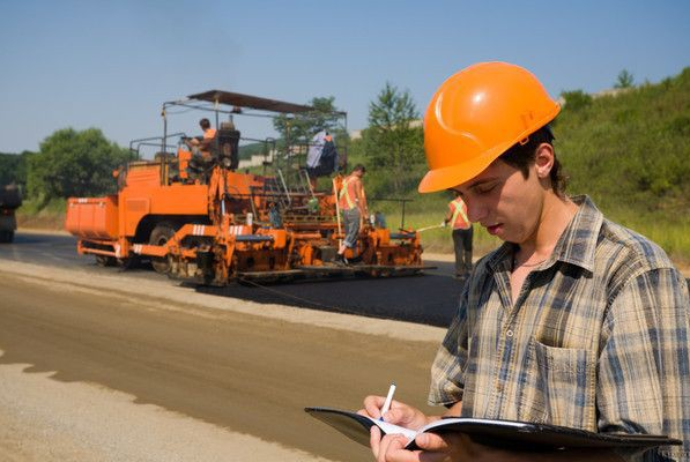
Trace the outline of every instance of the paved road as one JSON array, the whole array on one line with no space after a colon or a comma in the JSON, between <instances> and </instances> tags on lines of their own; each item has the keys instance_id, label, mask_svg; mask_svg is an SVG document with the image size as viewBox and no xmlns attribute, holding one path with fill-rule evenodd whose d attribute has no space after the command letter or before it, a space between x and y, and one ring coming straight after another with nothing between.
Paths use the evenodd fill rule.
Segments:
<instances>
[{"instance_id":1,"label":"paved road","mask_svg":"<svg viewBox=\"0 0 690 462\"><path fill-rule=\"evenodd\" d=\"M259 303L284 305L360 315L385 319L394 319L442 327L448 326L456 307L456 300L462 283L452 278L452 263L442 261L425 261L427 265L437 266L437 270L428 270L425 275L387 279L345 279L262 286L231 285L226 288L192 287L188 289L221 296L244 299ZM114 268L102 268L96 265L93 256L77 256L75 238L62 234L48 234L20 231L16 235L14 244L0 246L0 258L66 268L87 268L100 274L121 271ZM134 279L160 279L164 277L143 266L121 273ZM169 284L178 284L174 280Z\"/></svg>"}]
</instances>

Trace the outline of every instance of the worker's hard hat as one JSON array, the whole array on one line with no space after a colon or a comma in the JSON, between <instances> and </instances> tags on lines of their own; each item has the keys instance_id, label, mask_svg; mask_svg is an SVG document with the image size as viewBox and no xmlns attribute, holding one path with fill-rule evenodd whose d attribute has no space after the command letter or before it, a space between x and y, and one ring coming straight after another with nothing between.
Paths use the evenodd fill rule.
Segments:
<instances>
[{"instance_id":1,"label":"worker's hard hat","mask_svg":"<svg viewBox=\"0 0 690 462\"><path fill-rule=\"evenodd\" d=\"M436 92L427 108L424 120L424 144L429 170L420 183L419 192L432 192L454 187L476 177L497 158L515 144L527 142L528 136L554 119L560 110L560 106L549 95L533 74L521 67L503 62L490 62L476 64L462 70L447 79Z\"/></svg>"}]
</instances>

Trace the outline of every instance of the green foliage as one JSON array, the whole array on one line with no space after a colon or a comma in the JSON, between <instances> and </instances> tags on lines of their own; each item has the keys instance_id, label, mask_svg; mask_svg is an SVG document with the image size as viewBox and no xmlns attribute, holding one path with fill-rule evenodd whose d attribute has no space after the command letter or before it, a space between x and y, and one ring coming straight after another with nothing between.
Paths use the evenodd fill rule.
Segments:
<instances>
[{"instance_id":1,"label":"green foliage","mask_svg":"<svg viewBox=\"0 0 690 462\"><path fill-rule=\"evenodd\" d=\"M112 176L112 171L121 164L133 159L133 153L108 141L98 129L93 128L78 132L71 128L55 131L41 143L39 153L29 157L27 183L29 195L44 203L56 198L66 198L72 196L96 196L116 192L116 183Z\"/></svg>"},{"instance_id":2,"label":"green foliage","mask_svg":"<svg viewBox=\"0 0 690 462\"><path fill-rule=\"evenodd\" d=\"M682 74L658 85L645 85L616 96L606 96L595 99L589 106L578 111L568 111L568 104L560 117L556 132L556 149L571 177L571 191L575 193L589 193L603 208L636 210L641 216L657 210L663 210L669 222L679 215L687 215L690 210L690 163L690 74L687 68Z\"/></svg>"},{"instance_id":3,"label":"green foliage","mask_svg":"<svg viewBox=\"0 0 690 462\"><path fill-rule=\"evenodd\" d=\"M244 145L239 147L239 159L250 159L254 155L262 154L267 154L267 150L269 150L273 147L263 142L257 142Z\"/></svg>"},{"instance_id":4,"label":"green foliage","mask_svg":"<svg viewBox=\"0 0 690 462\"><path fill-rule=\"evenodd\" d=\"M24 190L26 189L27 175L27 160L33 153L29 151L25 151L20 154L14 154L0 153L0 186L13 183L17 184Z\"/></svg>"},{"instance_id":5,"label":"green foliage","mask_svg":"<svg viewBox=\"0 0 690 462\"><path fill-rule=\"evenodd\" d=\"M418 182L425 171L425 162L410 163L402 168L395 169L391 166L386 164L380 164L372 160L372 154L375 144L371 139L371 130L367 129L362 132L362 138L351 141L348 150L348 163L350 167L358 163L364 164L367 168L367 194L372 197L387 198L414 198L418 195L416 191ZM423 151L423 134L421 128L414 128L420 147Z\"/></svg>"},{"instance_id":6,"label":"green foliage","mask_svg":"<svg viewBox=\"0 0 690 462\"><path fill-rule=\"evenodd\" d=\"M386 83L376 99L369 104L369 128L362 132L362 149L369 165L375 168L385 167L388 172L386 176L380 179L379 188L399 196L415 189L424 163L423 136L423 128L413 126L413 122L419 119L419 113L409 91L402 92L390 83Z\"/></svg>"},{"instance_id":7,"label":"green foliage","mask_svg":"<svg viewBox=\"0 0 690 462\"><path fill-rule=\"evenodd\" d=\"M55 198L47 201L41 201L36 198L31 198L23 202L22 207L18 210L18 214L23 214L27 216L35 216L41 214L45 216L46 215L58 216L66 214L66 199L62 198Z\"/></svg>"},{"instance_id":8,"label":"green foliage","mask_svg":"<svg viewBox=\"0 0 690 462\"><path fill-rule=\"evenodd\" d=\"M648 237L660 245L677 261L690 262L690 130L690 66L677 76L668 78L656 85L646 84L615 95L592 98L580 91L564 92L566 103L554 127L556 152L570 177L569 194L589 194L607 217ZM408 167L409 179L402 194L392 195L391 177L393 173L388 165L371 166L364 180L371 210L384 211L389 228L396 229L402 222L402 209L400 203L374 200L381 197L404 197L414 200L405 205L405 226L416 228L431 226L441 222L450 196L445 193L419 195L415 189L427 169L425 165ZM429 251L451 251L452 243L447 229L434 229L422 233L423 246ZM500 245L500 241L489 235L480 227L475 227L475 244L479 255ZM367 134L365 129L362 139L353 141L350 146L351 162L368 162L369 154L365 142Z\"/></svg>"},{"instance_id":9,"label":"green foliage","mask_svg":"<svg viewBox=\"0 0 690 462\"><path fill-rule=\"evenodd\" d=\"M633 75L627 70L625 69L618 74L616 83L614 84L614 88L623 89L629 88L633 87L634 79Z\"/></svg>"},{"instance_id":10,"label":"green foliage","mask_svg":"<svg viewBox=\"0 0 690 462\"><path fill-rule=\"evenodd\" d=\"M592 96L586 93L582 89L571 91L565 91L561 93L561 95L565 101L565 106L568 111L579 111L587 107L591 104L593 100Z\"/></svg>"},{"instance_id":11,"label":"green foliage","mask_svg":"<svg viewBox=\"0 0 690 462\"><path fill-rule=\"evenodd\" d=\"M285 140L289 139L291 144L300 143L308 143L314 135L321 131L335 132L339 126L341 115L337 113L338 109L334 105L335 97L315 97L308 104L316 109L315 111L301 114L296 114L293 116L281 115L273 119L274 128L278 131L281 139Z\"/></svg>"}]
</instances>

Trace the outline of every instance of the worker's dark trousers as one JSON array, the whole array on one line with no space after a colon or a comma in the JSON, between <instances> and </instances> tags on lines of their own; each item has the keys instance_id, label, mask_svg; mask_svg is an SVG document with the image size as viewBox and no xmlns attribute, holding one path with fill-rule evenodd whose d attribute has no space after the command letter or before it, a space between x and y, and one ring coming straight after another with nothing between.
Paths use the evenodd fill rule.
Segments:
<instances>
[{"instance_id":1,"label":"worker's dark trousers","mask_svg":"<svg viewBox=\"0 0 690 462\"><path fill-rule=\"evenodd\" d=\"M452 235L454 244L455 258L455 276L462 276L471 271L472 267L472 254L473 228L471 227L468 229L461 229L453 230Z\"/></svg>"}]
</instances>

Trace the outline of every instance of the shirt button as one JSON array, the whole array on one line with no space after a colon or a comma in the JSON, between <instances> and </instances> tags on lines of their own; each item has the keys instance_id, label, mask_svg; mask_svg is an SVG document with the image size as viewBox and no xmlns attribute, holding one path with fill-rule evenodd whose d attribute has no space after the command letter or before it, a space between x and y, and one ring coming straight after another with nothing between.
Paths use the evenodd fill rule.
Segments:
<instances>
[{"instance_id":1,"label":"shirt button","mask_svg":"<svg viewBox=\"0 0 690 462\"><path fill-rule=\"evenodd\" d=\"M509 330L506 331L506 336L509 337L513 337L513 331L509 329Z\"/></svg>"},{"instance_id":2,"label":"shirt button","mask_svg":"<svg viewBox=\"0 0 690 462\"><path fill-rule=\"evenodd\" d=\"M498 393L503 393L504 389L504 385L503 383L499 383L498 385L497 383L496 389Z\"/></svg>"}]
</instances>

